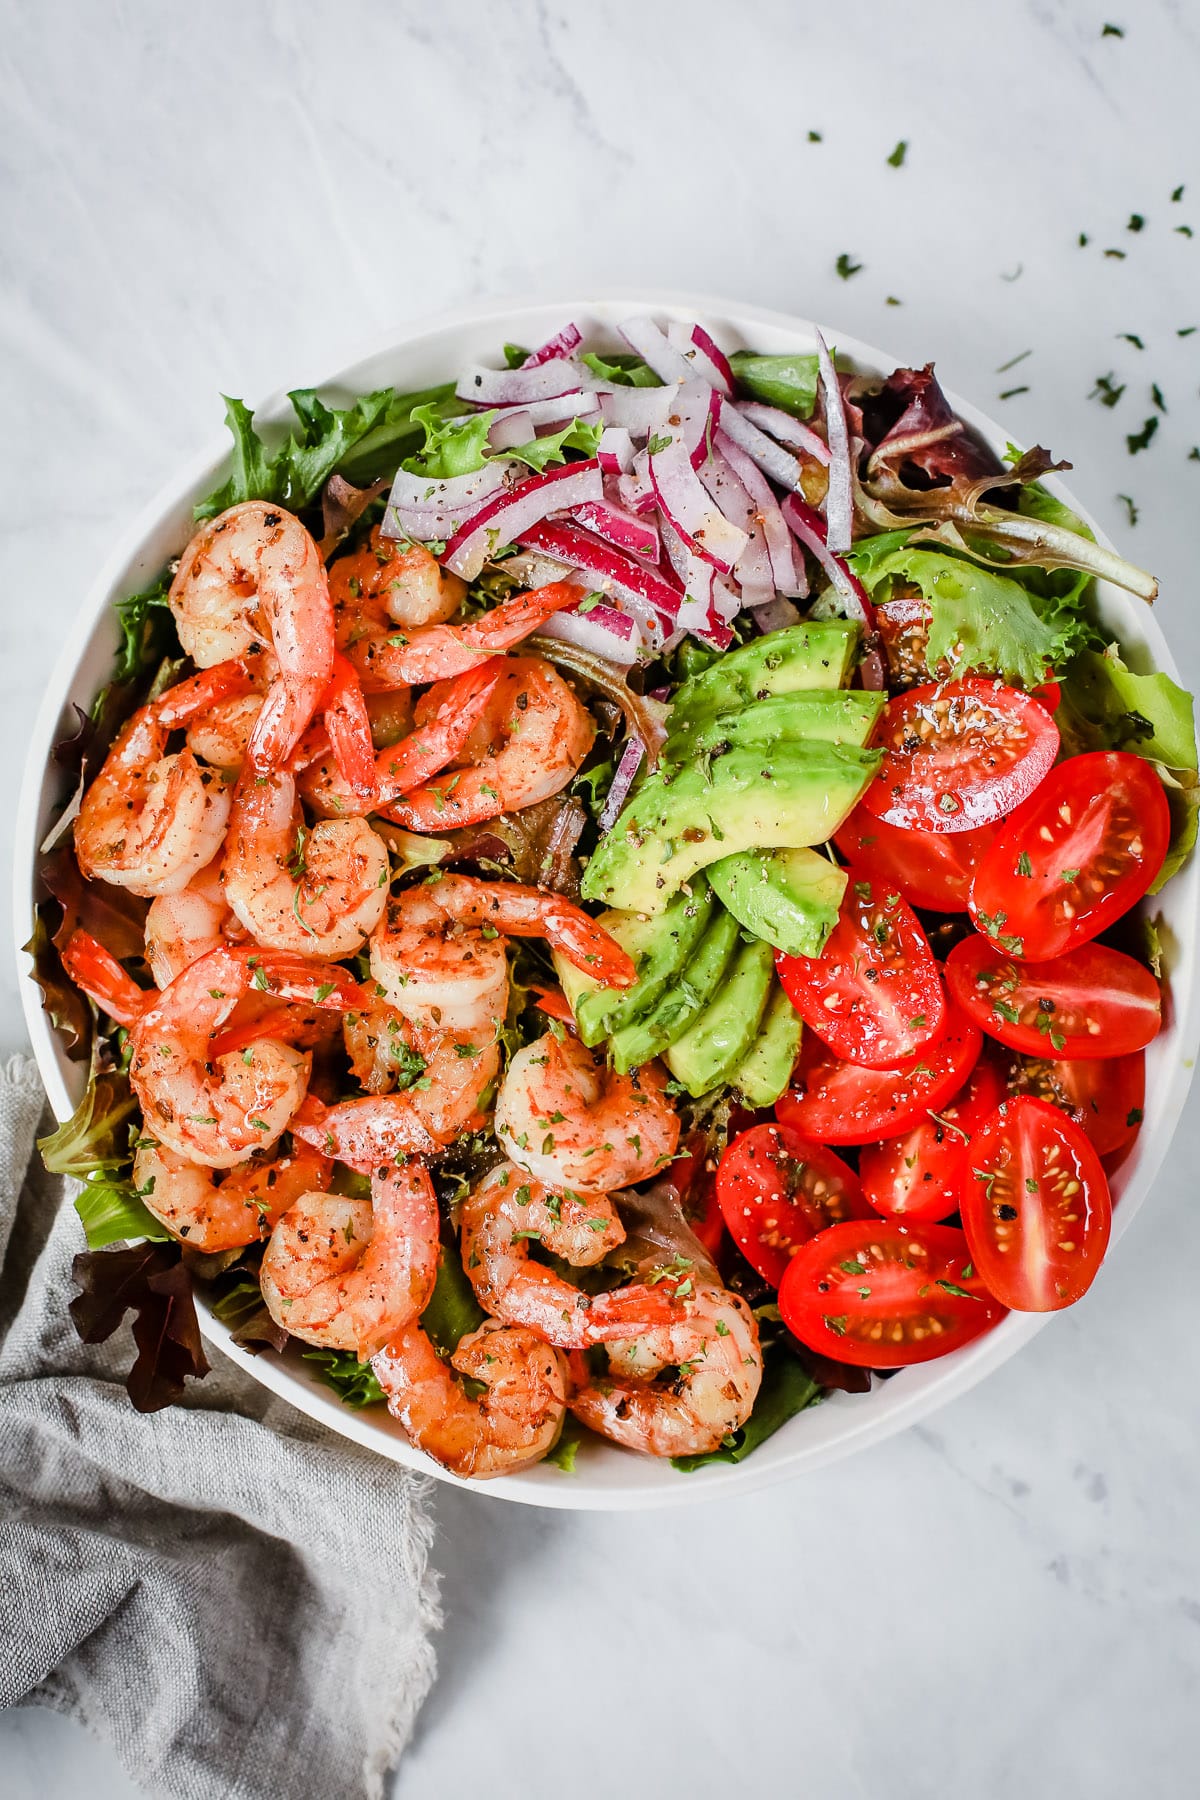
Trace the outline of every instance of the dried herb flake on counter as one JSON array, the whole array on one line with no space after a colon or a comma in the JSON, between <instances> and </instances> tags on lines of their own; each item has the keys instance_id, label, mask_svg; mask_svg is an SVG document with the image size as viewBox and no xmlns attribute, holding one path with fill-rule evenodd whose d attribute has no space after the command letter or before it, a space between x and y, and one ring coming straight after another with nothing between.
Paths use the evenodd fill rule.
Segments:
<instances>
[{"instance_id":1,"label":"dried herb flake on counter","mask_svg":"<svg viewBox=\"0 0 1200 1800\"><path fill-rule=\"evenodd\" d=\"M842 279L847 280L860 271L863 266L860 262L853 261L849 253L842 252L838 257L836 263L836 272Z\"/></svg>"},{"instance_id":2,"label":"dried herb flake on counter","mask_svg":"<svg viewBox=\"0 0 1200 1800\"><path fill-rule=\"evenodd\" d=\"M1137 433L1128 434L1126 439L1128 450L1131 455L1148 448L1158 428L1159 421L1157 417L1152 416L1145 420L1142 430Z\"/></svg>"},{"instance_id":3,"label":"dried herb flake on counter","mask_svg":"<svg viewBox=\"0 0 1200 1800\"><path fill-rule=\"evenodd\" d=\"M1116 496L1125 505L1128 516L1128 522L1131 527L1136 526L1139 515L1139 511L1132 497L1123 493Z\"/></svg>"},{"instance_id":4,"label":"dried herb flake on counter","mask_svg":"<svg viewBox=\"0 0 1200 1800\"><path fill-rule=\"evenodd\" d=\"M908 140L900 140L886 160L890 167L899 168L904 164L908 148Z\"/></svg>"}]
</instances>

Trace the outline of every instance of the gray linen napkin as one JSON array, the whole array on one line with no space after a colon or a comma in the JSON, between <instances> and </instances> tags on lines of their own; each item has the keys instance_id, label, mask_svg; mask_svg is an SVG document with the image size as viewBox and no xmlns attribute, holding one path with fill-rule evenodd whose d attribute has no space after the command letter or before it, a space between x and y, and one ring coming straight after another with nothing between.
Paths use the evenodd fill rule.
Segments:
<instances>
[{"instance_id":1,"label":"gray linen napkin","mask_svg":"<svg viewBox=\"0 0 1200 1800\"><path fill-rule=\"evenodd\" d=\"M0 1705L43 1703L73 1716L112 1742L135 1781L174 1800L372 1800L408 1738L436 1667L429 1635L439 1624L436 1575L429 1569L430 1484L328 1432L265 1391L213 1350L211 1374L177 1407L149 1416L134 1412L120 1382L134 1351L127 1328L98 1348L81 1345L67 1316L72 1256L84 1245L68 1184L45 1176L32 1145L46 1103L32 1061L15 1057L0 1073Z\"/></svg>"}]
</instances>

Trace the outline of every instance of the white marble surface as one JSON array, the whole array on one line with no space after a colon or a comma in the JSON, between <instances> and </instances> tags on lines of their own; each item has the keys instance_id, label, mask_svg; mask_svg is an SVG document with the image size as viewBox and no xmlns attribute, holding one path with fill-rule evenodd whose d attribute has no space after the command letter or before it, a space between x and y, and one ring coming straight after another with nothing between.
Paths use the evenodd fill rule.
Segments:
<instances>
[{"instance_id":1,"label":"white marble surface","mask_svg":"<svg viewBox=\"0 0 1200 1800\"><path fill-rule=\"evenodd\" d=\"M38 689L90 568L128 515L219 420L218 389L246 396L315 379L346 344L446 302L513 291L672 283L806 312L923 361L986 406L1011 385L1032 390L996 407L1018 432L1074 458L1078 491L1163 579L1162 618L1193 683L1200 671L1195 581L1200 359L1198 271L1200 204L1195 108L1200 81L1200 11L1193 0L935 0L827 5L800 0L459 4L222 0L182 10L137 0L5 0L0 7L2 550L0 732L14 778ZM1153 1200L1088 1300L988 1383L922 1427L848 1464L744 1501L640 1518L535 1513L449 1492L438 1501L447 1611L440 1682L395 1786L400 1800L485 1790L496 1800L654 1792L705 1800L750 1786L819 1800L1153 1794L1165 1800L1196 1793L1200 1620L1195 1335L1199 1132L1194 1108ZM60 1719L28 1711L0 1717L0 1790L7 1800L115 1800L134 1791L109 1752ZM1152 379L1170 406L1150 451L1131 459L1123 437L1149 416ZM22 1040L12 972L3 965L2 1050ZM1115 413L1086 398L1109 369L1130 383ZM833 271L842 250L865 266L845 283ZM1141 520L1128 536L1119 492L1135 497ZM911 144L902 170L884 161L900 137ZM1029 347L1036 352L1006 376L996 366Z\"/></svg>"}]
</instances>

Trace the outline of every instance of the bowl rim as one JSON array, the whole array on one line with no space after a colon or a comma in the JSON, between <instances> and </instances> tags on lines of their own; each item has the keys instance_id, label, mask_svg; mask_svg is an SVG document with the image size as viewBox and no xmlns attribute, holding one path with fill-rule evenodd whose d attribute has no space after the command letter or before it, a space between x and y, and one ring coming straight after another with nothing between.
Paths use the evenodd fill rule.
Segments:
<instances>
[{"instance_id":1,"label":"bowl rim","mask_svg":"<svg viewBox=\"0 0 1200 1800\"><path fill-rule=\"evenodd\" d=\"M753 1491L849 1456L905 1428L969 1389L1020 1350L1054 1315L1010 1315L997 1329L951 1357L912 1368L845 1404L846 1418L829 1442L804 1444L801 1414L742 1464L714 1464L686 1476L664 1464L604 1444L569 1479L543 1465L481 1484L454 1476L411 1447L390 1415L356 1413L292 1360L243 1351L197 1293L201 1333L262 1385L341 1435L413 1470L456 1486L523 1504L570 1510L643 1510ZM62 1055L23 950L34 897L39 824L52 771L49 761L80 665L112 600L156 529L219 472L228 459L228 438L222 435L184 463L133 517L89 582L48 680L33 727L19 795L14 834L13 919L19 990L34 1055L56 1118L65 1120L74 1111ZM623 287L598 292L500 296L418 317L359 339L316 387L343 387L358 366L457 331L514 330L516 314L551 330L565 318L605 315L603 324L640 310L702 320L715 334L767 332L812 347L814 322L786 312L688 291ZM1147 1197L1182 1114L1200 1037L1200 986L1192 930L1182 967L1189 978L1172 989L1173 1015L1159 1042L1172 1053L1155 1138L1141 1133L1123 1169L1112 1240L1118 1242ZM820 330L859 366L876 373L901 365L875 345L823 326ZM1154 614L1147 607L1137 614L1138 633L1156 668L1178 680L1178 667ZM1009 436L998 422L950 389L944 390L955 411L994 446ZM1173 878L1190 901L1187 920L1194 929L1200 907L1200 859L1194 858ZM1109 546L1112 542L1057 476L1048 484ZM256 417L269 422L284 414L287 393L277 390L254 407ZM629 1474L596 1481L596 1466L617 1471L616 1457ZM822 1412L848 1400L835 1394L822 1403Z\"/></svg>"}]
</instances>

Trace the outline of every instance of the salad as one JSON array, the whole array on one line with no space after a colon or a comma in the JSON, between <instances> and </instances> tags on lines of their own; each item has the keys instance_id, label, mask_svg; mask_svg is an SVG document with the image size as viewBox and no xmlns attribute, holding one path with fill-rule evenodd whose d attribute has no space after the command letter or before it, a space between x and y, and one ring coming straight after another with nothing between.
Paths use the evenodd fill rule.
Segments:
<instances>
[{"instance_id":1,"label":"salad","mask_svg":"<svg viewBox=\"0 0 1200 1800\"><path fill-rule=\"evenodd\" d=\"M75 1325L93 1341L134 1313L133 1404L152 1410L207 1371L193 1306L197 1286L243 1347L303 1353L349 1406L387 1405L415 1445L452 1472L485 1479L549 1457L568 1471L587 1432L685 1469L746 1456L799 1410L972 1342L1012 1310L1059 1310L1088 1290L1110 1236L1109 1181L1143 1119L1145 1050L1162 1025L1161 946L1146 906L1192 851L1198 816L1192 699L1166 675L1129 666L1092 609L1097 576L1152 601L1155 581L1104 547L1041 480L1059 464L1040 448L998 459L951 410L930 366L877 377L841 367L818 333L814 354L723 350L698 324L631 318L612 345L587 346L576 325L421 394L369 393L343 409L297 390L291 435L263 434L234 400L229 477L196 508L196 533L152 588L118 603L121 648L110 681L55 754L76 788L44 846L32 955L46 1010L90 1078L77 1113L41 1145L48 1167L82 1179Z\"/></svg>"}]
</instances>

